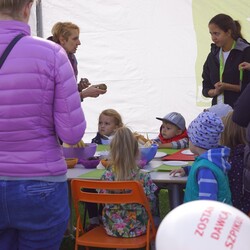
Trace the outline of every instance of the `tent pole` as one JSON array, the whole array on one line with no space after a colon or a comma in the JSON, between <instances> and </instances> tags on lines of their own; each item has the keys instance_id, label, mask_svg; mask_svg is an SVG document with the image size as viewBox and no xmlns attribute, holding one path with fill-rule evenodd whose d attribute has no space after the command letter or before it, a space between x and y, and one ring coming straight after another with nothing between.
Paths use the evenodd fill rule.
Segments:
<instances>
[{"instance_id":1,"label":"tent pole","mask_svg":"<svg viewBox=\"0 0 250 250\"><path fill-rule=\"evenodd\" d=\"M42 5L41 0L37 0L39 1L36 1L36 24L37 32L37 36L42 37L43 37L43 25L42 10Z\"/></svg>"}]
</instances>

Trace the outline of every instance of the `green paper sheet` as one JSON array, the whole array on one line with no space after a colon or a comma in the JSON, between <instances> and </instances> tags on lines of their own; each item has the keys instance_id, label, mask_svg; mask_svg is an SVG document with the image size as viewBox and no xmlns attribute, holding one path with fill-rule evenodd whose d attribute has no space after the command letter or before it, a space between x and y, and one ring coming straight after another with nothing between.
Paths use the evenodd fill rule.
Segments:
<instances>
[{"instance_id":1,"label":"green paper sheet","mask_svg":"<svg viewBox=\"0 0 250 250\"><path fill-rule=\"evenodd\" d=\"M97 151L109 151L109 145L98 145L97 147Z\"/></svg>"},{"instance_id":2,"label":"green paper sheet","mask_svg":"<svg viewBox=\"0 0 250 250\"><path fill-rule=\"evenodd\" d=\"M94 170L89 172L81 175L77 177L80 177L78 178L89 179L100 179L103 174L105 171L104 169L96 169Z\"/></svg>"},{"instance_id":3,"label":"green paper sheet","mask_svg":"<svg viewBox=\"0 0 250 250\"><path fill-rule=\"evenodd\" d=\"M180 168L180 166L168 166L164 164L162 165L161 165L153 170L151 171L171 171L177 168Z\"/></svg>"},{"instance_id":4,"label":"green paper sheet","mask_svg":"<svg viewBox=\"0 0 250 250\"><path fill-rule=\"evenodd\" d=\"M160 149L156 150L159 152L163 152L167 154L168 155L170 155L179 151L179 149L171 149L167 148L169 149Z\"/></svg>"},{"instance_id":5,"label":"green paper sheet","mask_svg":"<svg viewBox=\"0 0 250 250\"><path fill-rule=\"evenodd\" d=\"M171 171L178 168L180 168L183 166L170 166L163 164L158 167L153 169L152 171ZM193 162L187 162L189 163L184 166L187 166L192 165Z\"/></svg>"}]
</instances>

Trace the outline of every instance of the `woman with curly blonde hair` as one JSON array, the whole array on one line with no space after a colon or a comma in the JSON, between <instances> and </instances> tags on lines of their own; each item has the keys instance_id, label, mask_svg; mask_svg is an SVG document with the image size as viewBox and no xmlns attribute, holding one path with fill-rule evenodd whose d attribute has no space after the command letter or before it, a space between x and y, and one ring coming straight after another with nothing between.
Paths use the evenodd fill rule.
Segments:
<instances>
[{"instance_id":1,"label":"woman with curly blonde hair","mask_svg":"<svg viewBox=\"0 0 250 250\"><path fill-rule=\"evenodd\" d=\"M70 61L75 74L76 79L77 79L78 73L78 64L76 59L75 54L79 45L81 45L80 38L79 39L80 31L80 27L75 24L71 22L58 22L53 26L52 31L52 36L48 38L48 39L53 41L59 44L63 47L67 54ZM97 97L102 94L106 94L106 90L99 88L97 88L89 83L89 81L87 78L83 78L79 81L78 85L78 89L81 99L82 100L87 97Z\"/></svg>"}]
</instances>

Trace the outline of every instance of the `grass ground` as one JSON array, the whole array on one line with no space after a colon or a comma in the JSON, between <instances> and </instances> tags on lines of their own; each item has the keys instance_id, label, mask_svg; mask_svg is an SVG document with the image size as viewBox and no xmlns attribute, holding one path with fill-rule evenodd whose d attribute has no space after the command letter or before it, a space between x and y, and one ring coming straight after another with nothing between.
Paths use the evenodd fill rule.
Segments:
<instances>
[{"instance_id":1,"label":"grass ground","mask_svg":"<svg viewBox=\"0 0 250 250\"><path fill-rule=\"evenodd\" d=\"M162 220L169 211L170 211L170 207L168 195L168 191L165 189L161 189L159 193L159 204L160 216ZM61 245L60 250L74 250L74 243L75 245L74 237L69 236L64 238ZM82 248L79 248L79 250L84 250L83 246ZM73 221L75 221L74 217L74 213L73 216ZM92 249L96 249L98 248L94 248ZM100 250L100 248L97 249Z\"/></svg>"}]
</instances>

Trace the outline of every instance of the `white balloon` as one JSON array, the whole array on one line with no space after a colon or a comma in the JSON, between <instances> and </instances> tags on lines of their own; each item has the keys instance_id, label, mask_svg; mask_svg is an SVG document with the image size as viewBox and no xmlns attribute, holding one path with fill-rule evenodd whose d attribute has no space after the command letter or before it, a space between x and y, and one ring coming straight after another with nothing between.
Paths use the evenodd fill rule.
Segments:
<instances>
[{"instance_id":1,"label":"white balloon","mask_svg":"<svg viewBox=\"0 0 250 250\"><path fill-rule=\"evenodd\" d=\"M192 201L179 206L170 212L162 221L157 232L156 239L156 249L159 250L216 250L250 250L250 218L239 210L229 205L216 201L200 200L198 201Z\"/></svg>"}]
</instances>

